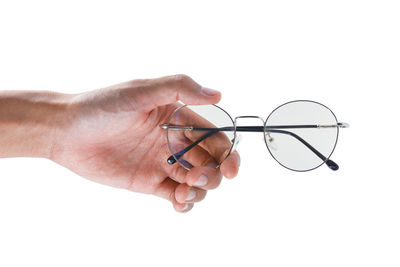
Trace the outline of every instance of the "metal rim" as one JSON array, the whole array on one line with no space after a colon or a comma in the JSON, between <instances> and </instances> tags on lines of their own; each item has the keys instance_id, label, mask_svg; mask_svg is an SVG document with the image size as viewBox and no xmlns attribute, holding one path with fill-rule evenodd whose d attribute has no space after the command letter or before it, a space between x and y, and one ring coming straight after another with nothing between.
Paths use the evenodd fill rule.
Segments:
<instances>
[{"instance_id":1,"label":"metal rim","mask_svg":"<svg viewBox=\"0 0 400 267\"><path fill-rule=\"evenodd\" d=\"M314 170L318 168L327 162L330 158L334 151L336 147L339 135L339 127L337 127L337 131L335 143L331 152L328 157L327 156L325 161L324 161L319 165L313 168L305 170L298 170L290 168L282 164L279 160L275 158L270 149L268 146L266 138L266 128L268 120L273 113L277 110L283 106L296 102L306 102L318 104L324 107L331 112L336 122L338 125L338 121L336 116L331 109L324 105L316 101L308 100L293 100L280 105L273 110L268 116L264 123L264 140L267 148L270 154L274 159L277 162L282 166L292 171L299 172L306 172Z\"/></svg>"}]
</instances>

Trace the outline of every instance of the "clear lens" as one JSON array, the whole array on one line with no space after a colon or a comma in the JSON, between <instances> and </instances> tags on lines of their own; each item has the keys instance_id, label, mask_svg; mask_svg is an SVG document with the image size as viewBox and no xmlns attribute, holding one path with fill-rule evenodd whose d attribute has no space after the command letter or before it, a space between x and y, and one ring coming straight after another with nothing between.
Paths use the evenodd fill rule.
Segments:
<instances>
[{"instance_id":1,"label":"clear lens","mask_svg":"<svg viewBox=\"0 0 400 267\"><path fill-rule=\"evenodd\" d=\"M183 106L178 109L172 114L168 123L167 134L168 145L171 153L179 164L185 168L189 169L195 166L200 166L208 164L218 167L229 154L232 148L232 142L234 139L234 126L232 118L222 109L214 105L202 105L200 106Z\"/></svg>"},{"instance_id":2,"label":"clear lens","mask_svg":"<svg viewBox=\"0 0 400 267\"><path fill-rule=\"evenodd\" d=\"M306 171L314 169L326 162L299 139L302 139L314 148L326 158L328 159L332 153L335 147L338 135L337 119L331 110L321 104L310 101L293 101L280 106L271 113L266 122L265 140L268 148L271 154L281 165L292 170L299 171ZM290 126L300 126L305 126L298 128ZM326 127L317 127L317 125L322 126Z\"/></svg>"}]
</instances>

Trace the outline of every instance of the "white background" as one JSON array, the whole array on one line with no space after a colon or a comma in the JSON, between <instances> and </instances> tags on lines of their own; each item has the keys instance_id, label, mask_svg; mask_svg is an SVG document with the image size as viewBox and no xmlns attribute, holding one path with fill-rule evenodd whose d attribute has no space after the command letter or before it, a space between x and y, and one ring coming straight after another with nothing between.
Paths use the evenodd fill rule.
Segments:
<instances>
[{"instance_id":1,"label":"white background","mask_svg":"<svg viewBox=\"0 0 400 267\"><path fill-rule=\"evenodd\" d=\"M400 21L398 1L108 1L1 1L0 5L0 89L35 89L75 93L94 89L137 78L148 78L179 73L188 74L201 84L222 91L223 98L219 105L233 115L259 115L265 118L273 108L289 100L310 99L324 103L335 112L339 120L351 123L351 128L340 131L338 146L332 157L340 166L340 171L334 172L323 166L313 172L299 173L286 170L273 160L264 144L262 135L253 133L244 134L238 149L242 157L241 169L237 178L231 181L226 180L188 214L177 214L167 201L148 195L143 195L92 183L45 159L0 159L0 266L311 266L400 266L400 240L399 123Z\"/></svg>"}]
</instances>

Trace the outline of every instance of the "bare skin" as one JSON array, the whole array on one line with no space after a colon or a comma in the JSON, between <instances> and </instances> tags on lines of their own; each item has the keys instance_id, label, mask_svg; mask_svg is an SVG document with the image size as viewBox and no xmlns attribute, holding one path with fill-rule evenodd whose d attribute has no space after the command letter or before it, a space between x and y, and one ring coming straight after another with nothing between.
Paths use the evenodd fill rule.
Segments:
<instances>
[{"instance_id":1,"label":"bare skin","mask_svg":"<svg viewBox=\"0 0 400 267\"><path fill-rule=\"evenodd\" d=\"M52 160L85 178L103 184L142 193L153 194L171 201L175 209L180 212L187 212L192 208L194 203L203 200L208 190L215 189L220 183L223 177L232 178L237 175L240 160L237 152L232 153L217 170L212 149L198 149L198 156L205 163L188 171L178 164L168 165L165 160L170 156L164 131L158 127L167 121L172 112L179 106L178 99L186 104L216 104L222 96L219 92L203 88L186 75L176 75L156 79L142 80L135 80L106 88L73 95L69 95L50 92L15 91L4 91L0 93L0 157L43 157Z\"/></svg>"}]
</instances>

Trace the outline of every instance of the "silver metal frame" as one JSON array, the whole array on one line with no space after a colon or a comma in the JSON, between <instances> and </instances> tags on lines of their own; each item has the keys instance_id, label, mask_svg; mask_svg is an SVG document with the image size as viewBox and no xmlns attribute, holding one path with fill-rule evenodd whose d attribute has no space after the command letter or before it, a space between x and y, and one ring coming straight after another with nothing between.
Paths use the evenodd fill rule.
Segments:
<instances>
[{"instance_id":1,"label":"silver metal frame","mask_svg":"<svg viewBox=\"0 0 400 267\"><path fill-rule=\"evenodd\" d=\"M237 123L238 119L245 118L250 118L261 119L264 130L264 140L268 150L273 158L282 166L288 169L295 171L301 172L313 170L319 167L328 161L331 155L332 155L337 143L339 131L337 131L336 141L331 153L327 158L326 156L326 161L322 163L316 167L309 170L295 170L288 167L279 162L274 156L270 150L268 146L267 137L268 132L265 130L268 119L274 111L287 104L295 102L310 102L318 104L323 106L329 110L337 121L337 119L335 115L329 108L322 104L314 101L306 100L297 100L288 102L281 105L274 109L265 120L262 117L249 115L238 116L233 119L225 110L220 107L216 105L211 105L218 108L225 113L231 119L233 126L233 138L231 141L232 144L228 153L224 159L218 164L216 168L218 168L231 153L236 140L237 134L236 135ZM169 125L176 112L183 108L189 105L184 105L174 110L169 119L167 123L159 126L162 129L166 130L167 141L168 147L172 155L177 162L184 168L188 170L190 169L183 165L175 155L170 145L168 137L168 130L185 130L192 131L195 127L190 125L186 126ZM336 122L338 123L330 125L317 125L316 129L331 128L348 128L351 126L347 123L343 122Z\"/></svg>"}]
</instances>

